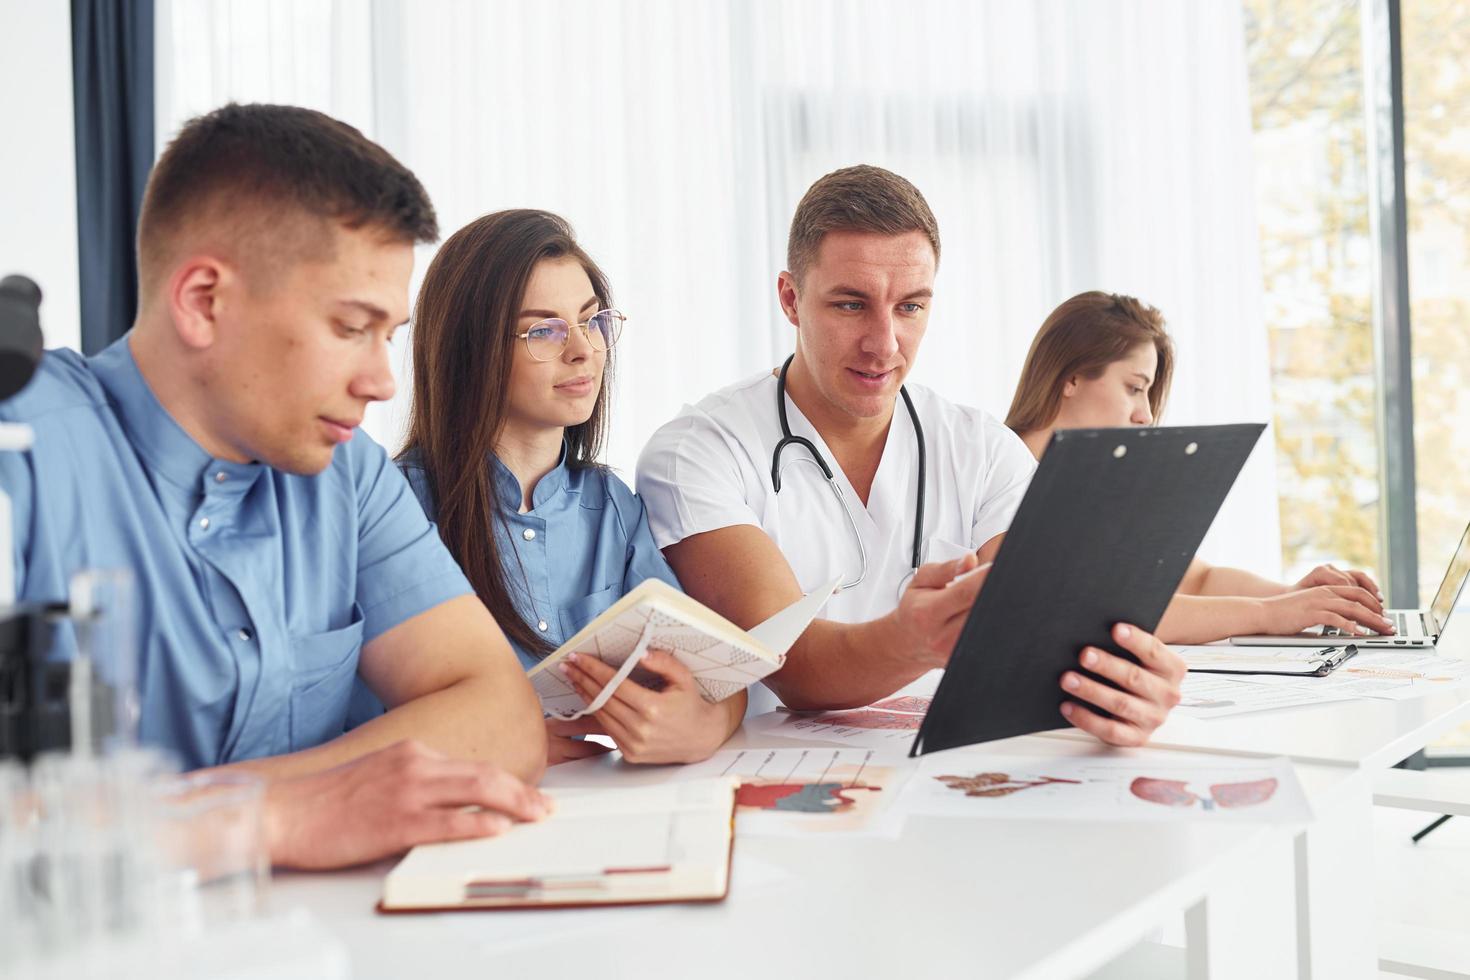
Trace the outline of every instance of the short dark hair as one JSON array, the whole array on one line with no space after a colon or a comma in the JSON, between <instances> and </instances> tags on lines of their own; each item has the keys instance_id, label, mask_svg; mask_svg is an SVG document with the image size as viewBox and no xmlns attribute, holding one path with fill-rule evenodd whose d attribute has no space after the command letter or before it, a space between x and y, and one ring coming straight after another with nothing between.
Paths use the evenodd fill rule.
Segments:
<instances>
[{"instance_id":1,"label":"short dark hair","mask_svg":"<svg viewBox=\"0 0 1470 980\"><path fill-rule=\"evenodd\" d=\"M828 232L842 230L866 231L894 235L922 231L934 249L936 263L941 252L937 222L924 197L910 181L886 169L869 165L855 165L832 172L815 181L801 200L792 221L788 239L787 267L799 283L817 253L823 238Z\"/></svg>"},{"instance_id":2,"label":"short dark hair","mask_svg":"<svg viewBox=\"0 0 1470 980\"><path fill-rule=\"evenodd\" d=\"M279 229L292 210L303 216L338 221L352 228L375 227L389 239L412 243L437 240L437 216L422 185L409 169L354 127L317 111L293 106L231 103L187 122L158 159L149 178L139 218L138 239L140 272L145 282L167 254L172 237L189 219L218 216L223 220L248 222L252 215L259 230Z\"/></svg>"}]
</instances>

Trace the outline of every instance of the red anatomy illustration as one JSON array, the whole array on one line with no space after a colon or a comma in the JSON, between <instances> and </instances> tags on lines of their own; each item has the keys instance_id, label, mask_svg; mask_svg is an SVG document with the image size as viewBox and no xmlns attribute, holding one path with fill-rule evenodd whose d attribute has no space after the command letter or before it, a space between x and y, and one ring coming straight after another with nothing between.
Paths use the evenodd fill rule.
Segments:
<instances>
[{"instance_id":1,"label":"red anatomy illustration","mask_svg":"<svg viewBox=\"0 0 1470 980\"><path fill-rule=\"evenodd\" d=\"M753 809L813 813L838 813L848 811L856 805L857 800L845 794L858 790L877 792L882 788L859 782L845 785L838 782L782 783L745 782L737 788L736 805Z\"/></svg>"},{"instance_id":2,"label":"red anatomy illustration","mask_svg":"<svg viewBox=\"0 0 1470 980\"><path fill-rule=\"evenodd\" d=\"M966 796L990 798L1003 797L1023 790L1045 785L1058 784L1080 785L1080 781L1042 776L1031 779L1013 777L1005 773L988 772L966 776L944 775L934 777L949 788L963 791Z\"/></svg>"},{"instance_id":3,"label":"red anatomy illustration","mask_svg":"<svg viewBox=\"0 0 1470 980\"><path fill-rule=\"evenodd\" d=\"M923 720L923 715L900 713L867 709L856 709L847 711L826 712L809 719L814 723L864 729L899 730L918 730Z\"/></svg>"},{"instance_id":4,"label":"red anatomy illustration","mask_svg":"<svg viewBox=\"0 0 1470 980\"><path fill-rule=\"evenodd\" d=\"M899 696L882 700L870 706L874 709L901 712L923 714L927 712L931 703L932 698L921 696Z\"/></svg>"},{"instance_id":5,"label":"red anatomy illustration","mask_svg":"<svg viewBox=\"0 0 1470 980\"><path fill-rule=\"evenodd\" d=\"M1163 805L1188 807L1193 805L1198 799L1197 795L1187 790L1185 781L1159 779L1150 777L1137 777L1131 783L1130 790L1134 796L1147 801Z\"/></svg>"},{"instance_id":6,"label":"red anatomy illustration","mask_svg":"<svg viewBox=\"0 0 1470 980\"><path fill-rule=\"evenodd\" d=\"M1218 805L1225 808L1231 808L1251 806L1266 802L1274 795L1279 782L1275 777L1247 782L1217 784L1210 786L1211 794Z\"/></svg>"},{"instance_id":7,"label":"red anatomy illustration","mask_svg":"<svg viewBox=\"0 0 1470 980\"><path fill-rule=\"evenodd\" d=\"M1273 797L1278 785L1278 779L1272 778L1231 783L1218 783L1210 786L1210 799L1204 799L1187 789L1184 781L1139 776L1131 782L1130 791L1134 796L1152 803L1169 806L1189 807L1199 802L1206 811L1217 806L1228 809L1249 807L1267 802Z\"/></svg>"}]
</instances>

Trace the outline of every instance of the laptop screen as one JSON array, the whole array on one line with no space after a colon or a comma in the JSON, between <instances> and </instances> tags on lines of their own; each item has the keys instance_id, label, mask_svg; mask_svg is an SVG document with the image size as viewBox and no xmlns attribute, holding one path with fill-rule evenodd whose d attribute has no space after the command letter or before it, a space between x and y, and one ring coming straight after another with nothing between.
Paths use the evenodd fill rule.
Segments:
<instances>
[{"instance_id":1,"label":"laptop screen","mask_svg":"<svg viewBox=\"0 0 1470 980\"><path fill-rule=\"evenodd\" d=\"M1470 527L1467 527L1431 607L1432 616L1436 630L1443 631L1450 614L1454 608L1462 588L1470 571Z\"/></svg>"}]
</instances>

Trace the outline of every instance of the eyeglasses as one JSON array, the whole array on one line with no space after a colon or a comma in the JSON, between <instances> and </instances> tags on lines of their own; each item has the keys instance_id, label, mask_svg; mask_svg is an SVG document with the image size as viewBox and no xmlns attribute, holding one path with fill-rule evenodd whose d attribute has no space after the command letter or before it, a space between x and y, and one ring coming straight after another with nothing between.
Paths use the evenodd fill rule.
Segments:
<instances>
[{"instance_id":1,"label":"eyeglasses","mask_svg":"<svg viewBox=\"0 0 1470 980\"><path fill-rule=\"evenodd\" d=\"M587 321L573 324L559 318L544 319L536 322L524 333L517 334L516 338L524 341L530 355L537 361L549 361L560 357L569 341L573 327L582 328L593 350L604 351L611 349L619 338L623 325L628 318L616 309L606 309L594 313Z\"/></svg>"}]
</instances>

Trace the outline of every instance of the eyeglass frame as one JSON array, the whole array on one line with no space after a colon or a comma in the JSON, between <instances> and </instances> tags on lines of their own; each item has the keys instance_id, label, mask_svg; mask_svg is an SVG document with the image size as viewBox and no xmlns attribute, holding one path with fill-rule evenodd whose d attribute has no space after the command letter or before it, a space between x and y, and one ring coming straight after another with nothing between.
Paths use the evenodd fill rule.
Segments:
<instances>
[{"instance_id":1,"label":"eyeglass frame","mask_svg":"<svg viewBox=\"0 0 1470 980\"><path fill-rule=\"evenodd\" d=\"M521 340L525 345L529 356L541 363L549 362L564 352L571 339L573 328L581 328L593 350L604 352L610 351L616 343L618 338L614 338L606 347L600 348L591 340L591 321L604 314L613 314L619 322L618 333L619 339L623 327L629 319L620 309L609 307L594 312L586 321L573 323L558 317L544 318L533 323L525 332L514 335L515 339ZM529 336L538 326L550 322L561 322L567 324L567 334L557 355L543 359L536 356L529 346Z\"/></svg>"}]
</instances>

